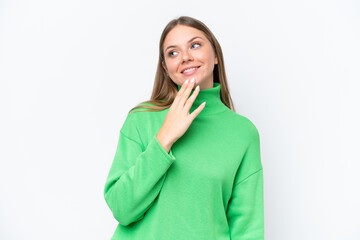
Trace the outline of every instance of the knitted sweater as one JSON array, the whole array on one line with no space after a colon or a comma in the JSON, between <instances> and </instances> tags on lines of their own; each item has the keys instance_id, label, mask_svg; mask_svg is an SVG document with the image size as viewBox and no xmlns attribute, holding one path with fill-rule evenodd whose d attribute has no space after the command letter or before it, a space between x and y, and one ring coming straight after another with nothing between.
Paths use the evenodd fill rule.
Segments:
<instances>
[{"instance_id":1,"label":"knitted sweater","mask_svg":"<svg viewBox=\"0 0 360 240\"><path fill-rule=\"evenodd\" d=\"M260 157L260 142L258 130L252 122L247 118L234 112L222 103L220 96L221 85L215 82L213 88L200 90L191 108L190 113L199 106L202 102L206 101L205 107L194 120L184 135L177 140L168 153L160 144L156 136L162 125L169 108L161 111L149 112L132 112L128 114L120 131L118 143L114 158L104 188L104 198L118 224L111 240L238 240L242 239L251 240L257 240L264 239L263 175L262 165Z\"/></svg>"}]
</instances>

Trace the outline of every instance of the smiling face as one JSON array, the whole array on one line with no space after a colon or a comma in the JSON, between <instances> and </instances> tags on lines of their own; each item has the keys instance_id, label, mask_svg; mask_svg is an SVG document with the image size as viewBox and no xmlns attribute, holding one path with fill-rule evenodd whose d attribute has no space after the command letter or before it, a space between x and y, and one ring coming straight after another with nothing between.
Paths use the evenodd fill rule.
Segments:
<instances>
[{"instance_id":1,"label":"smiling face","mask_svg":"<svg viewBox=\"0 0 360 240\"><path fill-rule=\"evenodd\" d=\"M218 61L213 48L210 42L202 31L192 27L184 25L177 25L168 33L163 43L164 61L162 64L172 81L181 86L186 80L194 77L196 83L194 86L200 85L200 90L214 87L213 86L213 75L214 65L218 63Z\"/></svg>"}]
</instances>

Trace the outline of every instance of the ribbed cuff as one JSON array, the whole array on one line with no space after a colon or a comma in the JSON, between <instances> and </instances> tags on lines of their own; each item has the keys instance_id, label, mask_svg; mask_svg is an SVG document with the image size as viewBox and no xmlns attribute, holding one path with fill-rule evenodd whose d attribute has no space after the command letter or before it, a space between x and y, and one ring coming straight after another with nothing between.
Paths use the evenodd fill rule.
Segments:
<instances>
[{"instance_id":1,"label":"ribbed cuff","mask_svg":"<svg viewBox=\"0 0 360 240\"><path fill-rule=\"evenodd\" d=\"M168 154L166 151L160 143L157 138L155 134L152 140L153 141L155 141L155 145L156 145L159 151L161 151L166 158L169 162L170 163L174 162L176 158L175 157L173 154L171 149L170 149Z\"/></svg>"}]
</instances>

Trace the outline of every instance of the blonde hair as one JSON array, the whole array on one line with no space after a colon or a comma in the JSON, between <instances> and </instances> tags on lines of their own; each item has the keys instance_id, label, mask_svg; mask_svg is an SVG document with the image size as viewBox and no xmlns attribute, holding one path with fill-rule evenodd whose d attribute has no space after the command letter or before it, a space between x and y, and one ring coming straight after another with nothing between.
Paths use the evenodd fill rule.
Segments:
<instances>
[{"instance_id":1,"label":"blonde hair","mask_svg":"<svg viewBox=\"0 0 360 240\"><path fill-rule=\"evenodd\" d=\"M178 92L178 86L170 79L162 65L165 61L163 49L163 43L168 33L177 25L184 25L192 27L202 31L210 42L214 50L219 63L214 66L213 75L214 82L220 83L221 87L220 96L223 103L230 109L235 112L235 110L232 99L229 92L225 70L223 55L220 45L214 35L206 25L200 21L191 17L186 16L182 16L178 18L171 20L164 29L160 38L159 47L159 56L157 68L152 94L150 100L142 102L130 110L129 113L136 109L144 108L146 109L137 111L160 111L170 107L172 104Z\"/></svg>"}]
</instances>

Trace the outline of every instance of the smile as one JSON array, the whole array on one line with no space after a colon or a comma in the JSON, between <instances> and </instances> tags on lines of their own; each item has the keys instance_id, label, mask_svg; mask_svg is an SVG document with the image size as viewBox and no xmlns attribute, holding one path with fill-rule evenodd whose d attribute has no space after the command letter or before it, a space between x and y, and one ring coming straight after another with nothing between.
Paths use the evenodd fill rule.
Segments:
<instances>
[{"instance_id":1,"label":"smile","mask_svg":"<svg viewBox=\"0 0 360 240\"><path fill-rule=\"evenodd\" d=\"M181 73L183 73L183 74L187 76L191 75L196 72L199 67L194 67L192 68L187 69Z\"/></svg>"}]
</instances>

